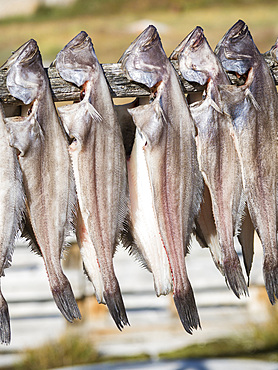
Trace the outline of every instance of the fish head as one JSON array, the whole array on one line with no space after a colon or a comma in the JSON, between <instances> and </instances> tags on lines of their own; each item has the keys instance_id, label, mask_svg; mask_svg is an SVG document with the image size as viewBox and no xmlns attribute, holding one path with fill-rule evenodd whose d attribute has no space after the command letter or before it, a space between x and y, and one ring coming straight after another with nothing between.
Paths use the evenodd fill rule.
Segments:
<instances>
[{"instance_id":1,"label":"fish head","mask_svg":"<svg viewBox=\"0 0 278 370\"><path fill-rule=\"evenodd\" d=\"M130 79L136 82L141 83L150 88L158 84L165 77L166 67L165 61L167 58L163 49L159 35L155 27L150 25L136 38L122 56L119 61L122 65L123 69Z\"/></svg>"},{"instance_id":2,"label":"fish head","mask_svg":"<svg viewBox=\"0 0 278 370\"><path fill-rule=\"evenodd\" d=\"M16 50L1 68L2 69L7 69L7 87L12 96L20 100L26 105L31 103L43 93L46 81L40 52L36 40L31 39Z\"/></svg>"},{"instance_id":3,"label":"fish head","mask_svg":"<svg viewBox=\"0 0 278 370\"><path fill-rule=\"evenodd\" d=\"M260 54L253 40L247 25L241 19L230 28L220 41L216 47L215 52L222 64L225 70L237 73L240 75L244 75L254 64L254 58Z\"/></svg>"},{"instance_id":4,"label":"fish head","mask_svg":"<svg viewBox=\"0 0 278 370\"><path fill-rule=\"evenodd\" d=\"M91 78L93 70L99 66L95 53L91 39L86 32L82 31L77 35L57 54L54 64L58 72L63 79L76 85L80 87L87 81Z\"/></svg>"},{"instance_id":5,"label":"fish head","mask_svg":"<svg viewBox=\"0 0 278 370\"><path fill-rule=\"evenodd\" d=\"M164 123L164 117L162 109L158 101L154 100L152 103L135 107L137 108L128 109L128 111L132 117L135 124L139 133L145 142L144 149L147 152L149 152L155 147L159 144L162 136Z\"/></svg>"},{"instance_id":6,"label":"fish head","mask_svg":"<svg viewBox=\"0 0 278 370\"><path fill-rule=\"evenodd\" d=\"M203 29L201 27L197 26L178 46L172 53L170 56L170 60L178 60L179 64L179 68L181 72L183 77L188 81L192 82L196 82L201 85L204 85L207 81L212 73L218 68L215 62L215 56L208 43L204 35Z\"/></svg>"}]
</instances>

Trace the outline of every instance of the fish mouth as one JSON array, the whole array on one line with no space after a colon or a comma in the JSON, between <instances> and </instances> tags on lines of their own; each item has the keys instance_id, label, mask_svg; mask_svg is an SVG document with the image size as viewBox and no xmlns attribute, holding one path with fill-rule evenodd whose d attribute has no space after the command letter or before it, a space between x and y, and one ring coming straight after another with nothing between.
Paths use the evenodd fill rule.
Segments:
<instances>
[{"instance_id":1,"label":"fish mouth","mask_svg":"<svg viewBox=\"0 0 278 370\"><path fill-rule=\"evenodd\" d=\"M227 32L223 37L216 47L215 52L217 56L220 49L223 48L223 52L224 56L227 60L241 60L252 59L251 55L247 53L242 53L237 50L235 52L234 48L248 35L249 31L247 24L243 20L238 20Z\"/></svg>"},{"instance_id":2,"label":"fish mouth","mask_svg":"<svg viewBox=\"0 0 278 370\"><path fill-rule=\"evenodd\" d=\"M118 62L124 64L127 58L134 50L138 48L141 51L146 51L151 47L153 47L155 40L160 41L160 38L158 34L157 29L153 25L149 25L130 45L128 48L121 57Z\"/></svg>"},{"instance_id":3,"label":"fish mouth","mask_svg":"<svg viewBox=\"0 0 278 370\"><path fill-rule=\"evenodd\" d=\"M238 20L230 29L227 33L227 39L234 42L237 42L239 38L241 38L246 35L246 34L248 31L248 27L244 21L240 20Z\"/></svg>"},{"instance_id":4,"label":"fish mouth","mask_svg":"<svg viewBox=\"0 0 278 370\"><path fill-rule=\"evenodd\" d=\"M203 44L204 40L205 39L203 30L201 27L197 26L194 30L191 36L188 41L189 46L190 46L193 51L197 49Z\"/></svg>"},{"instance_id":5,"label":"fish mouth","mask_svg":"<svg viewBox=\"0 0 278 370\"><path fill-rule=\"evenodd\" d=\"M173 60L177 60L180 54L184 52L184 51L188 46L191 50L192 51L196 51L203 43L205 39L204 33L203 29L199 26L198 26L193 30L191 31L172 53L169 58L169 59Z\"/></svg>"},{"instance_id":6,"label":"fish mouth","mask_svg":"<svg viewBox=\"0 0 278 370\"><path fill-rule=\"evenodd\" d=\"M14 52L12 52L12 54L8 59L0 68L0 70L2 70L9 69L16 61L19 63L26 63L30 62L35 58L38 53L39 55L39 49L37 43L34 39L31 39L25 43L21 46Z\"/></svg>"},{"instance_id":7,"label":"fish mouth","mask_svg":"<svg viewBox=\"0 0 278 370\"><path fill-rule=\"evenodd\" d=\"M73 50L83 49L88 46L88 42L91 42L91 39L85 31L81 31L78 35L67 44L64 49L69 48Z\"/></svg>"}]
</instances>

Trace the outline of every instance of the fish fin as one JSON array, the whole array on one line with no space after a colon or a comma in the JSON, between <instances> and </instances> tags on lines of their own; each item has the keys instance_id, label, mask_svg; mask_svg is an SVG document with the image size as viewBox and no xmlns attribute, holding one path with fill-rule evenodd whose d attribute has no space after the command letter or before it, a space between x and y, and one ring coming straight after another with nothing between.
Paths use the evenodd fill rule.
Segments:
<instances>
[{"instance_id":1,"label":"fish fin","mask_svg":"<svg viewBox=\"0 0 278 370\"><path fill-rule=\"evenodd\" d=\"M29 216L27 215L25 222L25 225L21 235L27 242L32 251L40 256L42 256L42 254L39 246L37 242Z\"/></svg>"},{"instance_id":2,"label":"fish fin","mask_svg":"<svg viewBox=\"0 0 278 370\"><path fill-rule=\"evenodd\" d=\"M104 293L104 298L109 311L117 327L120 331L123 329L125 325L130 325L127 317L125 308L120 290L117 279L116 280L116 285L117 286L113 287L113 292L110 288L110 291L105 290Z\"/></svg>"},{"instance_id":3,"label":"fish fin","mask_svg":"<svg viewBox=\"0 0 278 370\"><path fill-rule=\"evenodd\" d=\"M40 126L39 122L32 116L30 119L28 118L21 117L19 121L16 117L12 118L6 118L5 121L6 125L5 126L7 130L8 134L9 140L10 145L15 148L20 152L20 156L24 156L27 152L31 144L37 139L43 139L43 133Z\"/></svg>"},{"instance_id":4,"label":"fish fin","mask_svg":"<svg viewBox=\"0 0 278 370\"><path fill-rule=\"evenodd\" d=\"M87 108L89 113L94 121L101 122L102 122L102 117L101 115L96 109L89 101L87 104Z\"/></svg>"},{"instance_id":5,"label":"fish fin","mask_svg":"<svg viewBox=\"0 0 278 370\"><path fill-rule=\"evenodd\" d=\"M81 315L75 299L74 296L72 289L68 280L64 275L64 277L63 282L59 281L59 284L55 286L56 287L51 286L51 291L55 302L58 308L63 315L69 322L73 322L75 318L76 319L81 319Z\"/></svg>"},{"instance_id":6,"label":"fish fin","mask_svg":"<svg viewBox=\"0 0 278 370\"><path fill-rule=\"evenodd\" d=\"M7 303L2 294L1 292L0 294L0 343L8 345L9 344L11 339L10 320L9 312Z\"/></svg>"},{"instance_id":7,"label":"fish fin","mask_svg":"<svg viewBox=\"0 0 278 370\"><path fill-rule=\"evenodd\" d=\"M254 96L248 87L245 91L246 98L252 103L254 107L257 111L261 111L261 108L259 104L256 100Z\"/></svg>"},{"instance_id":8,"label":"fish fin","mask_svg":"<svg viewBox=\"0 0 278 370\"><path fill-rule=\"evenodd\" d=\"M254 232L255 230L248 210L246 206L245 216L242 223L240 232L238 236L239 241L242 247L243 258L246 272L248 279L248 287L249 285L250 273L253 261L254 249Z\"/></svg>"},{"instance_id":9,"label":"fish fin","mask_svg":"<svg viewBox=\"0 0 278 370\"><path fill-rule=\"evenodd\" d=\"M238 299L241 295L248 296L249 296L248 289L241 267L239 259L236 253L236 251L233 256L231 256L223 261L223 268L225 279L227 285L233 292L236 296Z\"/></svg>"},{"instance_id":10,"label":"fish fin","mask_svg":"<svg viewBox=\"0 0 278 370\"><path fill-rule=\"evenodd\" d=\"M273 306L278 298L278 260L271 255L269 254L264 256L263 269L263 273L265 284L266 290L270 301Z\"/></svg>"},{"instance_id":11,"label":"fish fin","mask_svg":"<svg viewBox=\"0 0 278 370\"><path fill-rule=\"evenodd\" d=\"M215 223L213 214L211 197L208 186L205 183L204 188L203 199L198 217L196 223L196 229L198 236L202 241L209 249L214 263L218 270L219 270L223 276L224 274L222 263L222 255Z\"/></svg>"},{"instance_id":12,"label":"fish fin","mask_svg":"<svg viewBox=\"0 0 278 370\"><path fill-rule=\"evenodd\" d=\"M223 114L223 111L211 97L207 97L209 100L209 105L216 111L221 114Z\"/></svg>"},{"instance_id":13,"label":"fish fin","mask_svg":"<svg viewBox=\"0 0 278 370\"><path fill-rule=\"evenodd\" d=\"M129 255L134 257L141 267L146 269L151 272L149 267L143 256L141 251L138 247L134 239L132 231L132 225L129 214L125 219L124 221L123 228L120 235L120 241L124 249L128 251Z\"/></svg>"},{"instance_id":14,"label":"fish fin","mask_svg":"<svg viewBox=\"0 0 278 370\"><path fill-rule=\"evenodd\" d=\"M188 287L184 292L175 292L173 296L176 308L182 324L185 330L190 334L192 334L192 330L195 329L201 328L200 320L199 317L195 300L192 288L190 283Z\"/></svg>"}]
</instances>

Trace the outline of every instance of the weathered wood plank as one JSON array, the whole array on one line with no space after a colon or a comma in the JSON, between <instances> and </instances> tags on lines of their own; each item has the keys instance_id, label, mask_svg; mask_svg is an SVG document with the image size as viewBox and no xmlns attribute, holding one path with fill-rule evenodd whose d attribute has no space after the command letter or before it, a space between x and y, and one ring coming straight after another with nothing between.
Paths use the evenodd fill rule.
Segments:
<instances>
[{"instance_id":1,"label":"weathered wood plank","mask_svg":"<svg viewBox=\"0 0 278 370\"><path fill-rule=\"evenodd\" d=\"M145 86L128 80L123 71L119 62L114 64L102 64L105 75L108 82L112 97L140 97L149 95L149 89ZM45 69L49 77L50 84L55 102L66 101L78 101L80 97L80 91L82 90L73 84L67 82L60 77L55 67L54 66ZM0 70L0 98L3 104L8 104L21 105L22 103L9 94L6 84L6 78L7 70ZM176 70L181 82L182 87L185 93L195 92L204 90L202 86L195 83L191 83L183 79L178 69L177 61L171 61ZM267 52L264 56L273 74L277 86L278 84L278 63ZM229 76L233 84L241 84L243 81L238 80L235 75L229 74Z\"/></svg>"}]
</instances>

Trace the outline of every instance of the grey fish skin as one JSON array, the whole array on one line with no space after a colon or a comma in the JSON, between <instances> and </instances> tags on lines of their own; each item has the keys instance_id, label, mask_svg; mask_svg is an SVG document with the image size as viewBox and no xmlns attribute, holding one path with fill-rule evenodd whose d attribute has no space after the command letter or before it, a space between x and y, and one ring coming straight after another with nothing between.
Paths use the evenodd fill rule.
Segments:
<instances>
[{"instance_id":1,"label":"grey fish skin","mask_svg":"<svg viewBox=\"0 0 278 370\"><path fill-rule=\"evenodd\" d=\"M2 68L8 68L7 81L7 86L11 94L26 104L32 103L31 109L27 117L6 118L6 125L10 139L10 145L16 148L19 153L18 157L23 174L23 180L26 193L28 214L36 241L32 244L37 244L43 257L53 298L57 306L66 319L71 322L75 319L80 318L80 313L69 282L62 270L60 259L65 242L65 238L71 228L71 222L74 216L73 210L76 199L73 178L65 133L61 125L53 102L48 80L43 67L39 50L36 41L31 39L16 51Z\"/></svg>"},{"instance_id":2,"label":"grey fish skin","mask_svg":"<svg viewBox=\"0 0 278 370\"><path fill-rule=\"evenodd\" d=\"M260 238L264 251L263 273L267 292L271 303L274 304L278 296L278 270L277 229L277 133L278 111L278 99L275 85L269 68L254 43L247 26L243 21L239 20L224 36L216 48L216 52L226 70L247 75L246 83L242 86L219 86L220 92L225 103L225 111L231 117L233 136L240 160L244 189L246 194L248 207L252 222Z\"/></svg>"},{"instance_id":3,"label":"grey fish skin","mask_svg":"<svg viewBox=\"0 0 278 370\"><path fill-rule=\"evenodd\" d=\"M4 276L4 269L10 266L16 238L21 233L23 226L26 212L25 199L25 194L23 186L23 181L22 174L17 157L15 149L9 146L8 134L5 127L3 110L0 104L0 155L1 159L0 172L1 183L0 192L0 201L1 205L0 214L0 277ZM9 344L11 339L9 311L7 303L0 289L0 342L4 344Z\"/></svg>"},{"instance_id":4,"label":"grey fish skin","mask_svg":"<svg viewBox=\"0 0 278 370\"><path fill-rule=\"evenodd\" d=\"M150 104L129 110L138 129L146 140L144 151L152 186L154 206L161 235L169 261L172 274L174 301L182 323L186 331L191 334L193 329L197 329L200 323L192 288L187 275L185 258L193 226L194 220L199 210L202 195L203 185L201 174L198 167L194 134L194 124L174 70L165 54L155 26L149 26L130 46L120 60L127 77L137 82L147 85L152 90L152 98Z\"/></svg>"},{"instance_id":5,"label":"grey fish skin","mask_svg":"<svg viewBox=\"0 0 278 370\"><path fill-rule=\"evenodd\" d=\"M217 88L218 84L231 84L219 61L211 49L206 39L202 28L197 26L180 44L171 55L170 59L178 59L180 71L185 79L205 86L205 96L202 101L190 105L190 109L197 128L196 140L199 165L211 196L213 216L218 236L221 258L219 262L215 258L224 274L227 284L233 291L238 298L242 295L248 295L248 289L242 271L239 259L234 247L233 237L240 225L245 205L241 175L240 165L235 147L230 133L229 120L222 110L222 101Z\"/></svg>"},{"instance_id":6,"label":"grey fish skin","mask_svg":"<svg viewBox=\"0 0 278 370\"><path fill-rule=\"evenodd\" d=\"M113 266L113 257L127 212L127 201L128 195L125 150L121 133L107 83L104 74L95 54L91 40L87 34L82 31L61 50L56 58L56 67L62 78L79 86L83 85L84 97L79 103L59 108L59 112L66 130L70 137L74 139L69 149L71 154L80 208L86 229L95 248L102 276L104 288L103 296L113 319L120 330L129 323L127 317L119 285Z\"/></svg>"}]
</instances>

